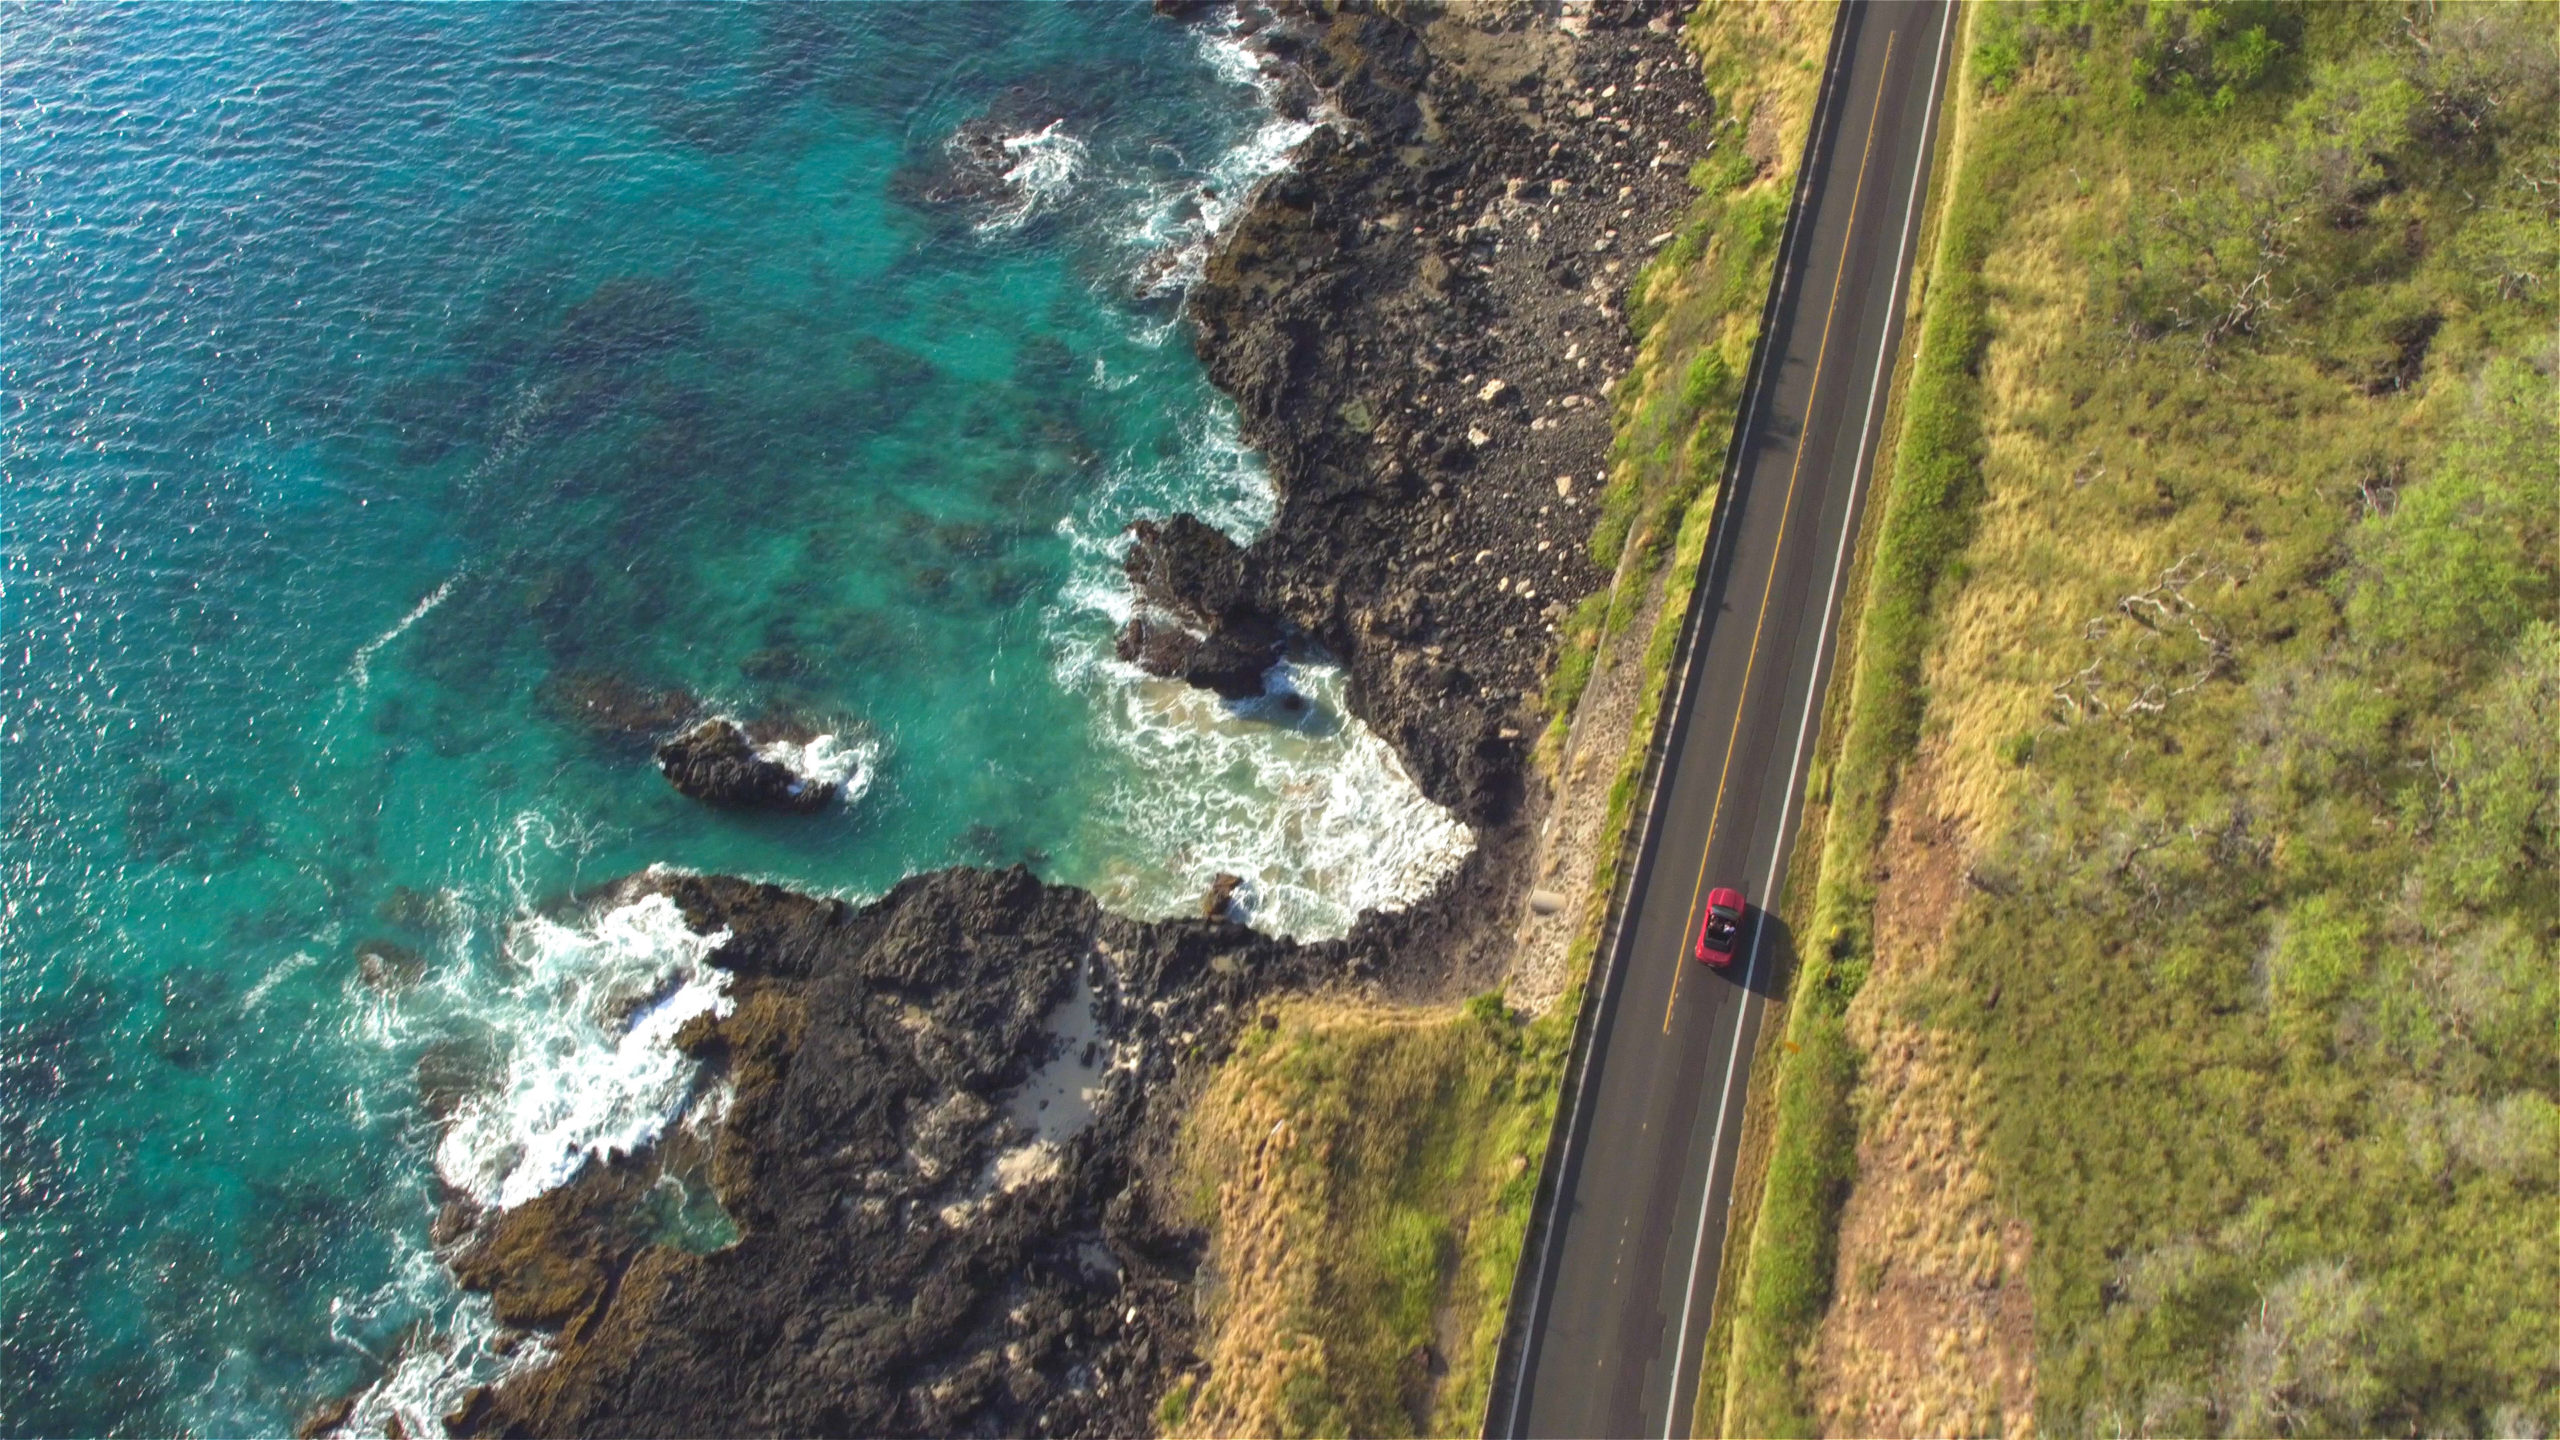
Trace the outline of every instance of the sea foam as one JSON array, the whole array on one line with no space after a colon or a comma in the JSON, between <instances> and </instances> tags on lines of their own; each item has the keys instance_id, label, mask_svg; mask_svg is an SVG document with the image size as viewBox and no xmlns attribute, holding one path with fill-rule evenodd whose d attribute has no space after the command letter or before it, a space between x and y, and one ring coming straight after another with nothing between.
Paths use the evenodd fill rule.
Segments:
<instances>
[{"instance_id":1,"label":"sea foam","mask_svg":"<svg viewBox=\"0 0 2560 1440\"><path fill-rule=\"evenodd\" d=\"M435 1157L442 1177L483 1204L512 1208L572 1178L590 1156L635 1151L653 1142L693 1099L698 1066L671 1044L676 1033L697 1015L729 1013L728 973L706 959L729 935L692 932L671 898L652 895L611 908L578 925L533 914L515 922L504 949L512 975L484 1015L504 1044L504 1077L493 1091L465 1099L447 1126Z\"/></svg>"},{"instance_id":2,"label":"sea foam","mask_svg":"<svg viewBox=\"0 0 2560 1440\"><path fill-rule=\"evenodd\" d=\"M1246 208L1260 182L1286 170L1297 148L1323 124L1323 118L1289 119L1276 108L1281 84L1271 59L1238 32L1239 21L1231 19L1227 29L1194 31L1199 53L1211 70L1229 83L1254 89L1261 99L1264 120L1242 140L1217 155L1197 176L1178 187L1158 187L1125 230L1124 239L1149 257L1140 270L1139 293L1152 297L1179 295L1201 279L1218 235Z\"/></svg>"},{"instance_id":3,"label":"sea foam","mask_svg":"<svg viewBox=\"0 0 2560 1440\"><path fill-rule=\"evenodd\" d=\"M774 740L754 747L760 757L788 768L807 786L835 785L842 803L852 805L867 792L873 781L881 751L879 741L868 737L846 738L827 732L804 741Z\"/></svg>"},{"instance_id":4,"label":"sea foam","mask_svg":"<svg viewBox=\"0 0 2560 1440\"><path fill-rule=\"evenodd\" d=\"M1117 658L1111 639L1138 604L1120 567L1128 520L1185 506L1242 543L1268 524L1275 504L1266 471L1238 437L1232 412L1221 405L1187 430L1185 448L1170 461L1141 464L1129 456L1093 505L1061 526L1077 555L1073 576L1050 616L1058 681L1094 701L1096 734L1132 776L1096 800L1087 822L1096 831L1086 852L1121 857L1100 874L1075 876L1117 910L1148 917L1191 912L1221 872L1242 878L1236 904L1252 924L1271 932L1320 939L1345 934L1362 909L1397 909L1418 899L1471 852L1475 837L1465 825L1422 794L1385 740L1348 713L1341 667L1313 657L1283 662L1266 679L1266 695L1238 704L1178 681L1156 678Z\"/></svg>"},{"instance_id":5,"label":"sea foam","mask_svg":"<svg viewBox=\"0 0 2560 1440\"><path fill-rule=\"evenodd\" d=\"M1071 192L1086 163L1088 151L1084 142L1060 130L1061 122L1054 121L1041 130L1006 137L1000 142L1013 161L1001 178L1013 191L1013 199L975 227L981 233L1018 230L1034 217L1062 202Z\"/></svg>"}]
</instances>

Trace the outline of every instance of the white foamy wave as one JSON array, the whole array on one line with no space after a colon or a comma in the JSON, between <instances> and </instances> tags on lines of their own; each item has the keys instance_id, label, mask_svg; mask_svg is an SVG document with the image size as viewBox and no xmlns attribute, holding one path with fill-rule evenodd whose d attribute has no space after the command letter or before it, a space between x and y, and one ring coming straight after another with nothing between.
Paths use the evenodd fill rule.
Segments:
<instances>
[{"instance_id":1,"label":"white foamy wave","mask_svg":"<svg viewBox=\"0 0 2560 1440\"><path fill-rule=\"evenodd\" d=\"M1194 913L1215 875L1241 876L1237 904L1258 929L1309 938L1339 937L1365 909L1395 910L1418 899L1472 851L1473 832L1420 793L1386 742L1343 710L1344 672L1331 665L1282 664L1272 678L1270 696L1238 706L1181 682L1156 679L1106 656L1091 656L1082 670L1088 686L1106 686L1100 734L1135 774L1098 803L1095 823L1112 833L1109 854L1149 857L1096 879L1097 890L1115 908L1145 916Z\"/></svg>"},{"instance_id":2,"label":"white foamy wave","mask_svg":"<svg viewBox=\"0 0 2560 1440\"><path fill-rule=\"evenodd\" d=\"M297 951L269 971L244 995L241 1008L246 1012L257 1010L280 983L319 964L316 957L307 952Z\"/></svg>"},{"instance_id":3,"label":"white foamy wave","mask_svg":"<svg viewBox=\"0 0 2560 1440\"><path fill-rule=\"evenodd\" d=\"M1232 409L1220 403L1191 425L1176 459L1158 465L1126 456L1090 507L1061 525L1076 554L1071 577L1051 618L1053 665L1060 683L1094 700L1096 731L1126 777L1092 805L1087 822L1097 832L1083 853L1115 857L1100 874L1075 876L1117 910L1145 917L1191 913L1220 872L1243 877L1237 901L1252 923L1268 931L1310 938L1341 936L1364 908L1396 909L1421 897L1473 849L1469 829L1422 795L1388 744L1343 708L1345 677L1336 665L1288 663L1274 668L1268 696L1239 706L1183 683L1154 678L1115 657L1111 637L1136 606L1120 564L1130 520L1189 509L1243 544L1269 523L1277 503L1259 457L1241 443Z\"/></svg>"},{"instance_id":4,"label":"white foamy wave","mask_svg":"<svg viewBox=\"0 0 2560 1440\"><path fill-rule=\"evenodd\" d=\"M1002 178L1014 193L1014 199L975 228L982 233L1019 229L1036 215L1056 205L1071 192L1087 158L1087 147L1082 141L1061 131L1062 121L1054 121L1041 130L1007 137L1000 142L1013 161Z\"/></svg>"},{"instance_id":5,"label":"white foamy wave","mask_svg":"<svg viewBox=\"0 0 2560 1440\"><path fill-rule=\"evenodd\" d=\"M368 1296L333 1300L329 1325L333 1338L385 1367L382 1376L356 1398L352 1411L334 1433L348 1436L443 1435L443 1417L458 1407L471 1390L546 1364L554 1354L545 1336L521 1335L502 1352L498 1342L505 1332L495 1319L490 1297L454 1288L442 1257L424 1244L405 1239L395 1277Z\"/></svg>"},{"instance_id":6,"label":"white foamy wave","mask_svg":"<svg viewBox=\"0 0 2560 1440\"><path fill-rule=\"evenodd\" d=\"M1087 506L1061 520L1058 530L1077 555L1066 593L1070 606L1108 613L1115 623L1126 618L1126 586L1118 571L1129 524L1138 519L1187 511L1243 545L1262 532L1275 519L1279 501L1259 453L1244 443L1233 406L1220 398L1180 421L1181 446L1171 458L1155 459L1150 452L1131 451L1118 456L1104 485Z\"/></svg>"},{"instance_id":7,"label":"white foamy wave","mask_svg":"<svg viewBox=\"0 0 2560 1440\"><path fill-rule=\"evenodd\" d=\"M349 667L349 680L360 694L369 686L371 661L384 648L395 641L450 596L457 576L446 579L387 630L362 646L355 653Z\"/></svg>"},{"instance_id":8,"label":"white foamy wave","mask_svg":"<svg viewBox=\"0 0 2560 1440\"><path fill-rule=\"evenodd\" d=\"M1224 33L1198 32L1201 53L1212 69L1231 82L1255 88L1267 113L1265 123L1214 161L1209 174L1217 193L1205 199L1201 207L1205 229L1212 237L1243 211L1258 183L1287 169L1298 146L1332 117L1321 111L1307 119L1292 120L1277 112L1281 80L1270 57L1230 30Z\"/></svg>"},{"instance_id":9,"label":"white foamy wave","mask_svg":"<svg viewBox=\"0 0 2560 1440\"><path fill-rule=\"evenodd\" d=\"M558 815L537 809L519 812L489 833L482 845L504 886L508 905L515 911L535 909L536 897L563 879L572 890L583 881L585 861L620 837L620 829L575 815ZM563 859L569 863L565 878L558 872Z\"/></svg>"},{"instance_id":10,"label":"white foamy wave","mask_svg":"<svg viewBox=\"0 0 2560 1440\"><path fill-rule=\"evenodd\" d=\"M1201 278L1216 237L1245 209L1261 182L1287 169L1299 145L1321 125L1321 119L1291 120L1276 111L1281 81L1270 58L1237 32L1237 20L1224 31L1194 30L1203 61L1225 81L1256 90L1266 115L1263 123L1176 187L1159 187L1127 228L1125 241L1151 258L1140 266L1139 293L1158 297L1183 293Z\"/></svg>"},{"instance_id":11,"label":"white foamy wave","mask_svg":"<svg viewBox=\"0 0 2560 1440\"><path fill-rule=\"evenodd\" d=\"M791 770L807 786L838 786L840 798L847 806L859 800L872 784L880 752L879 742L866 736L847 740L831 732L804 741L776 740L755 747L757 755Z\"/></svg>"},{"instance_id":12,"label":"white foamy wave","mask_svg":"<svg viewBox=\"0 0 2560 1440\"><path fill-rule=\"evenodd\" d=\"M727 973L706 960L728 934L696 935L670 897L655 894L603 912L581 927L534 914L513 924L504 944L512 973L483 1014L502 1042L505 1075L494 1091L465 1099L446 1129L435 1158L443 1178L485 1204L511 1208L570 1179L589 1156L638 1150L681 1116L693 1094L698 1066L671 1044L677 1032L698 1014L728 1014Z\"/></svg>"}]
</instances>

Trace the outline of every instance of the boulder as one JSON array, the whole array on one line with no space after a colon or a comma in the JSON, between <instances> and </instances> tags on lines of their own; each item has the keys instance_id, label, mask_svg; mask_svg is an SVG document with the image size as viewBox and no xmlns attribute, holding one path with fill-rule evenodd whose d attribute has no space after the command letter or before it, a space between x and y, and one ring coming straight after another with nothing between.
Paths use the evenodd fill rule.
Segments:
<instances>
[{"instance_id":1,"label":"boulder","mask_svg":"<svg viewBox=\"0 0 2560 1440\"><path fill-rule=\"evenodd\" d=\"M1131 527L1132 543L1123 567L1141 600L1181 623L1141 614L1125 626L1116 644L1119 655L1156 675L1182 679L1232 700L1256 697L1263 692L1263 677L1284 652L1287 637L1279 621L1254 603L1245 551L1217 529L1187 513L1161 521L1140 520Z\"/></svg>"},{"instance_id":2,"label":"boulder","mask_svg":"<svg viewBox=\"0 0 2560 1440\"><path fill-rule=\"evenodd\" d=\"M658 748L656 756L660 769L672 785L687 796L719 808L805 813L821 809L836 797L835 785L810 781L787 766L759 754L744 731L730 720L715 718L701 722Z\"/></svg>"}]
</instances>

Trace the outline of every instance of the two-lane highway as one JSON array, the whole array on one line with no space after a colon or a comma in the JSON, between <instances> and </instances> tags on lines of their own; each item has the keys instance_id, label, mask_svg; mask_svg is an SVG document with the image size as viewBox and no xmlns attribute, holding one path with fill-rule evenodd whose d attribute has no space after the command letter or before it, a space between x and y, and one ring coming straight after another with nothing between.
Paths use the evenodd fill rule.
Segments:
<instances>
[{"instance_id":1,"label":"two-lane highway","mask_svg":"<svg viewBox=\"0 0 2560 1440\"><path fill-rule=\"evenodd\" d=\"M1687 1436L1714 1293L1759 1001L1791 962L1787 938L1760 913L1731 972L1709 971L1688 958L1707 887L1730 885L1772 905L1781 887L1883 404L1953 30L1947 0L1892 0L1844 7L1771 332L1698 598L1699 613L1620 942L1604 959L1593 1039L1558 1142L1556 1209L1522 1276L1525 1335L1509 1388L1496 1394L1488 1419L1494 1434L1574 1437Z\"/></svg>"}]
</instances>

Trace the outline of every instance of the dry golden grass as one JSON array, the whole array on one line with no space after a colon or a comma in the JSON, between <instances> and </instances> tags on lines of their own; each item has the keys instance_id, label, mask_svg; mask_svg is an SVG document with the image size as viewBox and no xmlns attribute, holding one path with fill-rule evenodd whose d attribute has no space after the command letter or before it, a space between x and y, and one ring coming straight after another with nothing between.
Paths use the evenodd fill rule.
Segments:
<instances>
[{"instance_id":1,"label":"dry golden grass","mask_svg":"<svg viewBox=\"0 0 2560 1440\"><path fill-rule=\"evenodd\" d=\"M1191 1114L1178 1148L1179 1183L1196 1217L1214 1236L1205 1374L1177 1388L1159 1416L1170 1433L1188 1435L1445 1434L1477 1427L1540 1149L1552 1114L1554 1076L1567 1034L1564 1022L1523 1023L1486 998L1458 1007L1400 1007L1303 997L1278 1004L1250 1026Z\"/></svg>"},{"instance_id":2,"label":"dry golden grass","mask_svg":"<svg viewBox=\"0 0 2560 1440\"><path fill-rule=\"evenodd\" d=\"M1874 970L1848 1009L1847 1029L1862 1058L1855 1180L1842 1209L1833 1302L1817 1334L1808 1373L1812 1404L1826 1434L2026 1436L2034 1426L2033 1307L2025 1268L2030 1242L2025 1226L1998 1206L1978 1119L1983 1077L1960 1041L1905 1011L1910 988L1934 974L1970 853L1966 831L1935 804L1941 750L1920 756L1898 792L1883 851Z\"/></svg>"}]
</instances>

